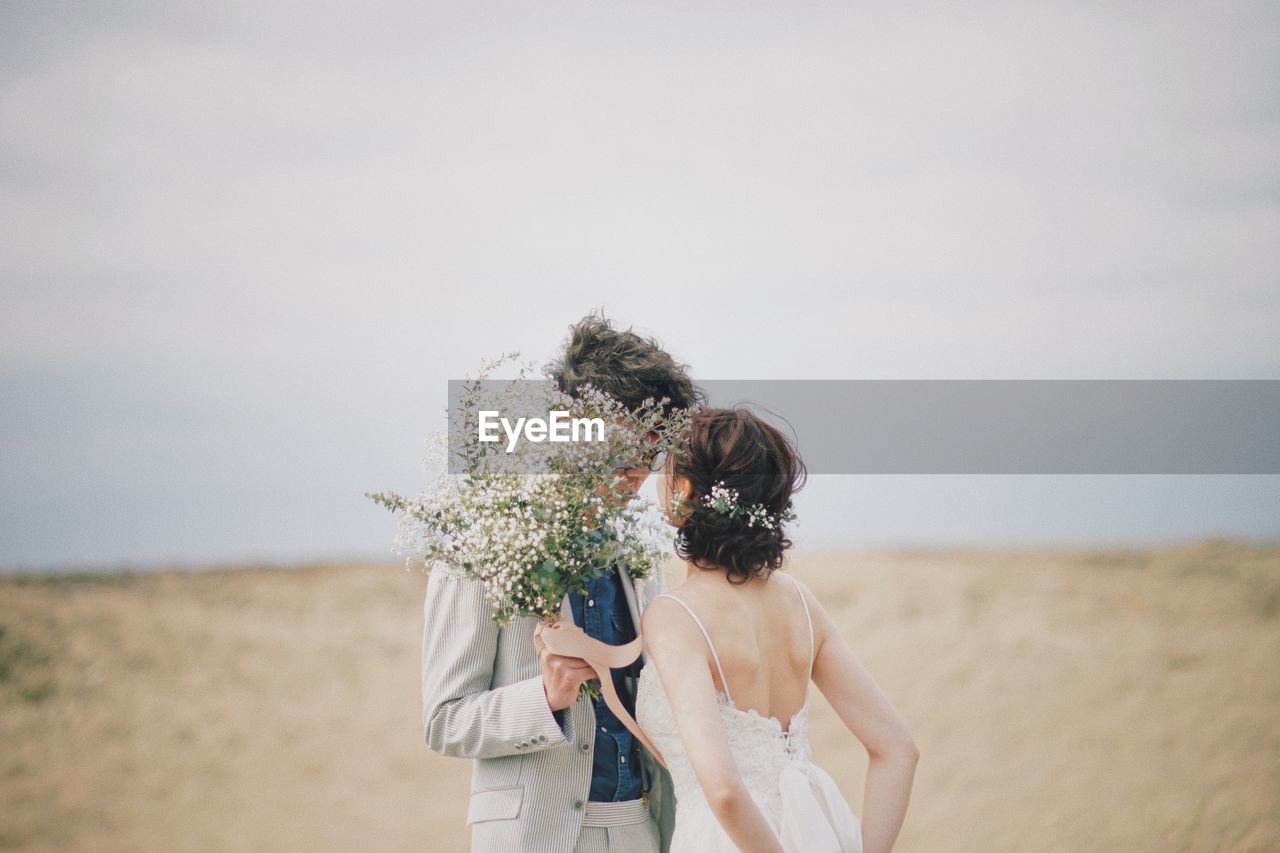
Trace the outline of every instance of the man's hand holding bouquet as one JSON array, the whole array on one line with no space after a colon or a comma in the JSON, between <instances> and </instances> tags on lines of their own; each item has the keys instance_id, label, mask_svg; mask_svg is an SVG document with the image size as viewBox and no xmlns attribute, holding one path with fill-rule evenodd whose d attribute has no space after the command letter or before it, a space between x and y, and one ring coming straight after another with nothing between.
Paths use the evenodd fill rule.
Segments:
<instances>
[{"instance_id":1,"label":"man's hand holding bouquet","mask_svg":"<svg viewBox=\"0 0 1280 853\"><path fill-rule=\"evenodd\" d=\"M505 356L483 366L477 378L466 383L451 412L451 429L432 438L433 451L424 467L435 474L425 491L410 499L389 491L366 495L401 516L396 548L428 569L480 580L493 607L493 618L502 627L521 617L538 617L533 639L542 659L549 702L554 711L569 705L578 694L562 695L565 686L596 697L602 686L608 706L652 750L652 745L619 701L607 669L628 665L640 655L642 638L614 647L586 635L581 628L562 618L562 601L613 565L624 565L633 579L644 579L658 571L671 542L656 505L637 498L628 472L650 468L675 444L691 413L651 398L632 410L590 385L578 388L572 397L560 392L551 381L532 379L527 365L514 380L489 380L488 373L514 356ZM553 414L587 428L573 431L574 440L485 441L482 425L494 412L548 418ZM585 681L588 666L598 678Z\"/></svg>"}]
</instances>

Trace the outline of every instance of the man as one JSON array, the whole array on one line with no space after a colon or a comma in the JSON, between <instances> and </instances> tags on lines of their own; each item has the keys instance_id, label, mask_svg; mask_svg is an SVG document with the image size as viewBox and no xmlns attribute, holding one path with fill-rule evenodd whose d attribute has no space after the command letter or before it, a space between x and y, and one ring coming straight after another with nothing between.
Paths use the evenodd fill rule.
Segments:
<instances>
[{"instance_id":1,"label":"man","mask_svg":"<svg viewBox=\"0 0 1280 853\"><path fill-rule=\"evenodd\" d=\"M495 851L626 851L630 853L667 853L676 807L669 775L599 699L578 698L580 684L596 675L584 660L536 650L534 638L537 619L528 616L500 629L494 622L480 582L456 573L433 573L425 599L422 667L423 719L427 746L442 755L475 758L467 818L472 830L472 851ZM634 409L647 398L670 398L670 408L685 408L703 399L685 370L653 340L615 329L601 316L589 315L574 326L561 358L547 370L550 378L570 396L585 384L594 385ZM580 593L567 594L561 612L591 636L616 646L635 639L643 608L666 587L660 570L638 589L623 566L614 566ZM643 655L632 666L611 672L616 690L633 717L636 679L645 659ZM619 472L629 490L637 490L650 473L648 467Z\"/></svg>"}]
</instances>

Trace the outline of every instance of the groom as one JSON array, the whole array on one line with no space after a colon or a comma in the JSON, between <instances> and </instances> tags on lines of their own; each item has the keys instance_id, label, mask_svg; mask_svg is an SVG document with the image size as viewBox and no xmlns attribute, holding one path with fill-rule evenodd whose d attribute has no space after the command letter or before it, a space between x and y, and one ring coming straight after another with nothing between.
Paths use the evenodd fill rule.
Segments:
<instances>
[{"instance_id":1,"label":"groom","mask_svg":"<svg viewBox=\"0 0 1280 853\"><path fill-rule=\"evenodd\" d=\"M429 580L425 603L422 660L423 719L427 746L443 755L475 759L467 817L475 853L518 851L626 851L630 853L667 853L674 821L675 804L670 776L600 699L578 698L580 683L596 676L584 660L534 648L535 617L525 617L499 629L479 580L436 569ZM561 390L573 396L585 383L600 388L633 409L647 398L669 397L671 408L685 408L702 399L683 367L652 340L614 329L603 317L589 315L574 326L560 358L548 371ZM614 566L580 592L568 594L561 611L590 636L615 646L635 639L644 607L666 587L660 569L637 587L623 566ZM630 666L611 672L619 698L634 718L636 678L645 660L644 654ZM650 473L648 467L617 472L631 491L637 490Z\"/></svg>"}]
</instances>

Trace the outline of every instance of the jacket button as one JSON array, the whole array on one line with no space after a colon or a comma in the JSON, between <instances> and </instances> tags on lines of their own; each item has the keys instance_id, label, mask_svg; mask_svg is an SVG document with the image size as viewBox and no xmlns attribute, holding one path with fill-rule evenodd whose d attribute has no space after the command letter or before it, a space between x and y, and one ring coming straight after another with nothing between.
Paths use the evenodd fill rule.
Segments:
<instances>
[{"instance_id":1,"label":"jacket button","mask_svg":"<svg viewBox=\"0 0 1280 853\"><path fill-rule=\"evenodd\" d=\"M578 809L583 809L583 801L579 799L580 800L576 800L573 804L573 808Z\"/></svg>"},{"instance_id":2,"label":"jacket button","mask_svg":"<svg viewBox=\"0 0 1280 853\"><path fill-rule=\"evenodd\" d=\"M587 752L591 747L590 743L583 741L580 747L583 752Z\"/></svg>"}]
</instances>

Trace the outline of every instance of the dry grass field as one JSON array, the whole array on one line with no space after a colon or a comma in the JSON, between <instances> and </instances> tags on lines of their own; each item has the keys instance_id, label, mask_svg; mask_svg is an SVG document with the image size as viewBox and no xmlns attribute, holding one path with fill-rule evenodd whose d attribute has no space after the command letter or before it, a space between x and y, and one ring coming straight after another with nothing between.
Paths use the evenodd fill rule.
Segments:
<instances>
[{"instance_id":1,"label":"dry grass field","mask_svg":"<svg viewBox=\"0 0 1280 853\"><path fill-rule=\"evenodd\" d=\"M1280 546L1211 541L1147 550L925 550L802 555L789 568L823 599L850 642L911 724L923 755L899 851L1143 851L1280 850ZM0 850L227 850L466 850L464 814L471 762L436 756L423 745L418 688L419 649L425 576L388 564L245 568L193 572L0 578ZM860 811L864 752L814 691L814 752ZM681 566L667 567L673 587Z\"/></svg>"}]
</instances>

